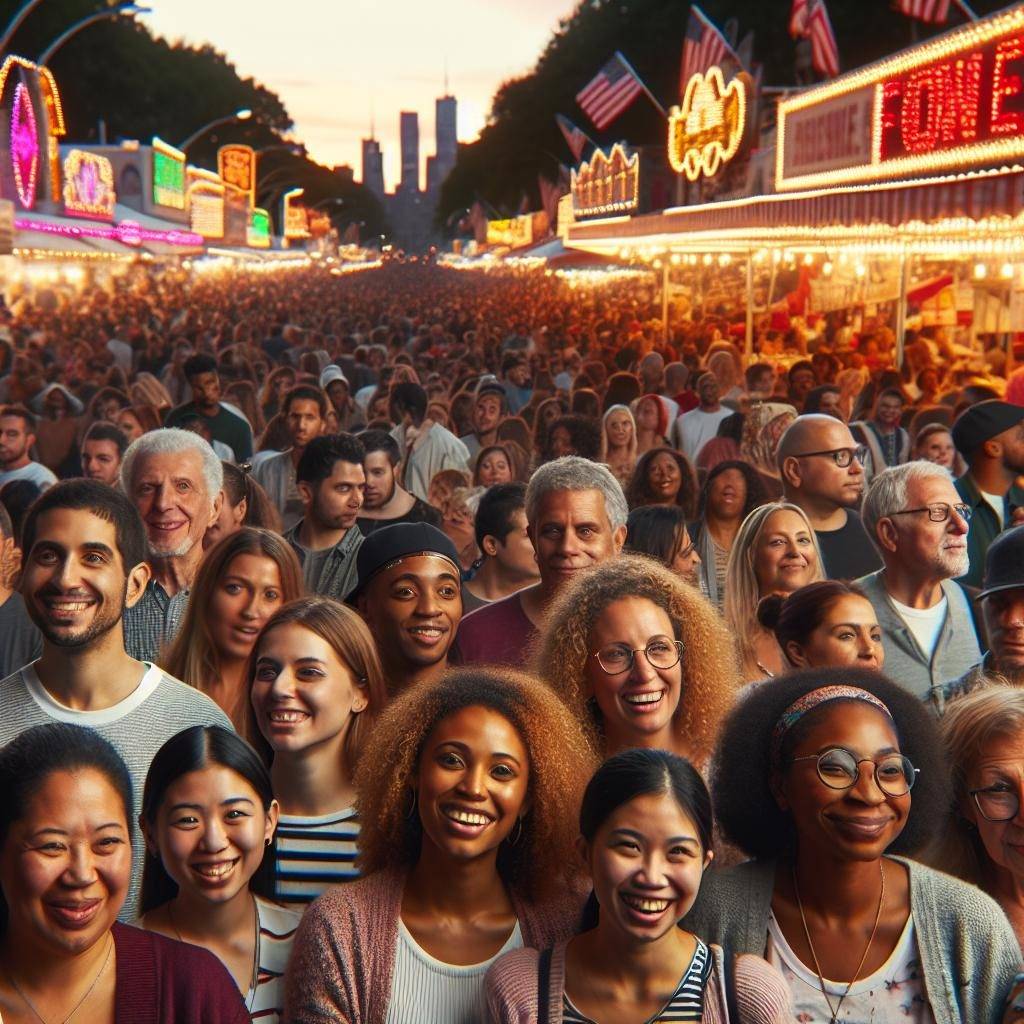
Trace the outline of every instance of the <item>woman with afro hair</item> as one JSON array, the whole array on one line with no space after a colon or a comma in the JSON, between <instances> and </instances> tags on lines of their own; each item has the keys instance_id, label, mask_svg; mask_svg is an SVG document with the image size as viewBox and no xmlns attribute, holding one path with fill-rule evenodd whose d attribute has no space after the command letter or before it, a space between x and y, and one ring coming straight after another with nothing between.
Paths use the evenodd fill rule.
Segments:
<instances>
[{"instance_id":1,"label":"woman with afro hair","mask_svg":"<svg viewBox=\"0 0 1024 1024\"><path fill-rule=\"evenodd\" d=\"M418 684L399 696L382 715L361 757L356 779L360 820L360 881L331 889L308 909L296 937L288 975L285 1019L297 1024L342 1020L350 1024L432 1021L473 1022L485 1019L484 975L498 955L520 947L544 948L572 935L580 923L585 894L575 874L574 823L594 759L579 725L557 695L541 682L516 672L467 669L450 673L439 682Z\"/></svg>"},{"instance_id":2,"label":"woman with afro hair","mask_svg":"<svg viewBox=\"0 0 1024 1024\"><path fill-rule=\"evenodd\" d=\"M942 824L950 799L948 775L933 715L909 691L868 668L811 669L780 677L752 689L736 707L722 732L711 771L715 813L724 834L754 859L708 876L684 927L724 947L728 954L757 953L778 968L789 982L796 1020L909 1020L939 1024L976 1024L998 1020L1020 962L1020 948L1000 907L982 891L909 859Z\"/></svg>"}]
</instances>

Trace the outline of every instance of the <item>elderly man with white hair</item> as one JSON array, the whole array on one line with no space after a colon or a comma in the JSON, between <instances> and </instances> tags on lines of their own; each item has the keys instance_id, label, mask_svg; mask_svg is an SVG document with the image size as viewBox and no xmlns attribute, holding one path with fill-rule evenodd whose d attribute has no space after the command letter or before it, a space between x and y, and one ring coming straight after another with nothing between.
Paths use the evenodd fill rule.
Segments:
<instances>
[{"instance_id":1,"label":"elderly man with white hair","mask_svg":"<svg viewBox=\"0 0 1024 1024\"><path fill-rule=\"evenodd\" d=\"M210 445L197 434L173 427L146 432L128 447L120 469L122 488L141 514L146 529L151 576L142 599L124 612L125 648L137 660L153 662L177 634L203 554L202 541L207 528L217 519L222 501L223 467Z\"/></svg>"},{"instance_id":2,"label":"elderly man with white hair","mask_svg":"<svg viewBox=\"0 0 1024 1024\"><path fill-rule=\"evenodd\" d=\"M960 676L980 660L981 654L967 596L954 579L968 571L967 535L972 508L959 497L948 469L931 462L915 461L886 469L874 477L865 497L862 512L864 524L883 561L883 568L856 581L872 603L883 634L886 674L919 697L926 698L933 688Z\"/></svg>"}]
</instances>

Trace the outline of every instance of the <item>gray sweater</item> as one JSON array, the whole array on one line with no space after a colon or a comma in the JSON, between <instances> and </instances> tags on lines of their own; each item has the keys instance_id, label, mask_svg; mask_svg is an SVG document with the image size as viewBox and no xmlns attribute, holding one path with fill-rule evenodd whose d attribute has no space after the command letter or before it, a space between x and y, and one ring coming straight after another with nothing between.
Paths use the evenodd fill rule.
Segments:
<instances>
[{"instance_id":1,"label":"gray sweater","mask_svg":"<svg viewBox=\"0 0 1024 1024\"><path fill-rule=\"evenodd\" d=\"M925 988L936 1024L994 1024L1001 1021L1006 998L1021 963L1021 951L1009 922L996 902L975 887L908 859L893 857L909 869L910 903L924 974ZM731 868L711 871L705 874L696 904L681 925L708 941L722 945L729 954L752 953L763 956L767 945L768 923L776 869L776 861L749 861Z\"/></svg>"}]
</instances>

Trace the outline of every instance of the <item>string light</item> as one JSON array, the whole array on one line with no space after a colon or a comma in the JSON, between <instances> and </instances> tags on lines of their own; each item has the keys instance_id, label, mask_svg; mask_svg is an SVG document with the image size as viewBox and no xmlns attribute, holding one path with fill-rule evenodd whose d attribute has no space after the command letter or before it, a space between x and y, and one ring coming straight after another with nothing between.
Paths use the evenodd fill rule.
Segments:
<instances>
[{"instance_id":1,"label":"string light","mask_svg":"<svg viewBox=\"0 0 1024 1024\"><path fill-rule=\"evenodd\" d=\"M628 155L622 144L616 143L607 155L601 150L597 150L590 159L571 171L571 190L574 216L610 213L636 209L639 203L639 153Z\"/></svg>"},{"instance_id":2,"label":"string light","mask_svg":"<svg viewBox=\"0 0 1024 1024\"><path fill-rule=\"evenodd\" d=\"M112 220L114 215L116 200L112 165L109 159L98 154L78 149L72 149L67 154L63 163L64 182L63 195L65 212L76 216L95 217Z\"/></svg>"},{"instance_id":3,"label":"string light","mask_svg":"<svg viewBox=\"0 0 1024 1024\"><path fill-rule=\"evenodd\" d=\"M979 280L984 279L987 275L987 265L981 262L974 264L973 273L974 278Z\"/></svg>"},{"instance_id":4,"label":"string light","mask_svg":"<svg viewBox=\"0 0 1024 1024\"><path fill-rule=\"evenodd\" d=\"M197 234L189 231L173 229L169 230L144 228L134 221L123 221L115 225L92 224L88 223L68 224L29 217L15 217L16 230L39 232L45 234L70 238L101 238L135 246L151 241L184 248L195 248L203 246L203 238Z\"/></svg>"},{"instance_id":5,"label":"string light","mask_svg":"<svg viewBox=\"0 0 1024 1024\"><path fill-rule=\"evenodd\" d=\"M19 82L15 88L10 117L10 151L17 196L23 207L30 209L34 206L40 153L37 132L37 124L29 93L24 84Z\"/></svg>"}]
</instances>

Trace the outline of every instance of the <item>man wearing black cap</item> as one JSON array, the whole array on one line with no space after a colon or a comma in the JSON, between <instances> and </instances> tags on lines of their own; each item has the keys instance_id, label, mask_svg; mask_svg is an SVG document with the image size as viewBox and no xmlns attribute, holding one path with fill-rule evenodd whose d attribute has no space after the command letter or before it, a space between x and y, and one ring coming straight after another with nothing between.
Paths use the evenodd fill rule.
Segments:
<instances>
[{"instance_id":1,"label":"man wearing black cap","mask_svg":"<svg viewBox=\"0 0 1024 1024\"><path fill-rule=\"evenodd\" d=\"M461 575L457 549L442 531L426 523L402 523L378 529L362 543L357 560L358 584L349 599L367 622L378 648L390 692L395 693L423 679L439 679L447 667L448 654L462 616Z\"/></svg>"},{"instance_id":2,"label":"man wearing black cap","mask_svg":"<svg viewBox=\"0 0 1024 1024\"><path fill-rule=\"evenodd\" d=\"M474 431L459 438L466 446L472 460L483 448L496 443L498 426L507 407L507 398L505 388L497 378L492 375L487 375L480 379L476 389L472 417Z\"/></svg>"},{"instance_id":3,"label":"man wearing black cap","mask_svg":"<svg viewBox=\"0 0 1024 1024\"><path fill-rule=\"evenodd\" d=\"M1016 477L1024 472L1024 407L997 400L987 400L970 407L957 418L952 431L954 443L968 465L968 471L956 481L956 488L963 501L972 507L973 513L968 540L970 570L958 581L967 586L980 587L988 548L1003 529L1024 521L1024 490L1015 484Z\"/></svg>"}]
</instances>

